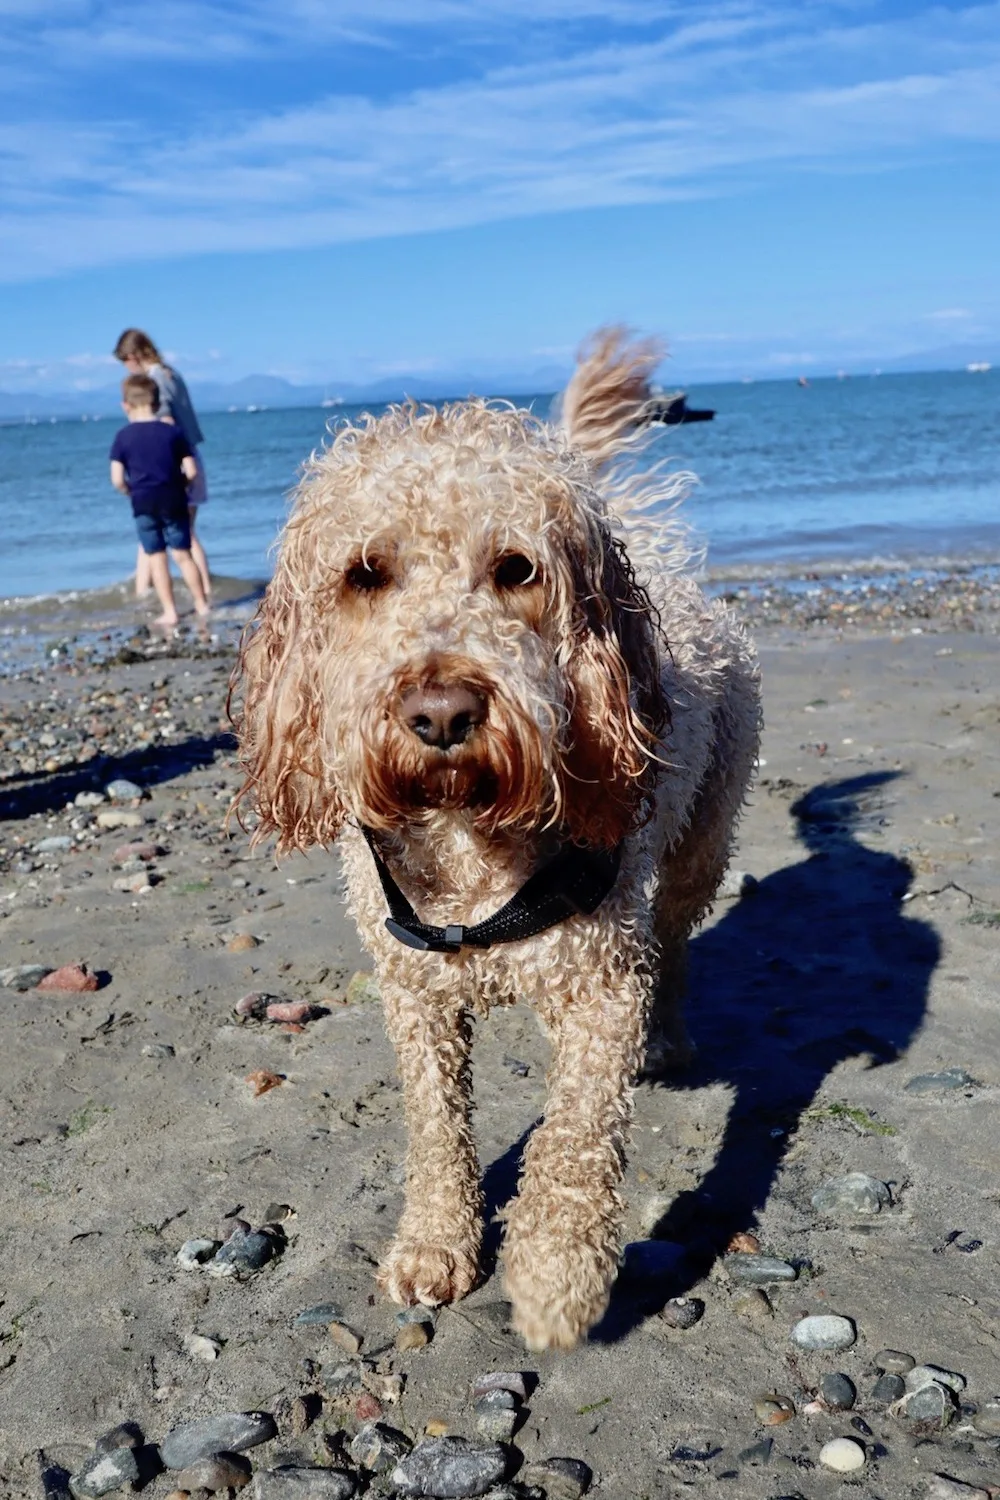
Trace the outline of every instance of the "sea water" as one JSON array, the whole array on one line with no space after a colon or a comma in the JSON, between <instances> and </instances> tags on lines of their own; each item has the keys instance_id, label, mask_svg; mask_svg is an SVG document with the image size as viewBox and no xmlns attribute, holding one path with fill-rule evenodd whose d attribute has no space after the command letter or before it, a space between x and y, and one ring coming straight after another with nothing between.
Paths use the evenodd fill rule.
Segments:
<instances>
[{"instance_id":1,"label":"sea water","mask_svg":"<svg viewBox=\"0 0 1000 1500\"><path fill-rule=\"evenodd\" d=\"M699 476L682 508L716 574L779 573L826 565L918 560L994 561L1000 558L1000 371L986 374L948 373L816 380L805 388L789 380L693 387L688 404L717 410L714 421L657 430L646 457ZM126 577L134 566L135 543L129 503L108 484L108 456L115 419L0 426L0 596L31 595L99 587ZM327 440L328 410L309 408L201 414L210 497L198 523L215 574L248 579L268 577L273 546L303 459ZM516 398L544 417L551 397ZM333 420L355 418L361 409L341 408Z\"/></svg>"}]
</instances>

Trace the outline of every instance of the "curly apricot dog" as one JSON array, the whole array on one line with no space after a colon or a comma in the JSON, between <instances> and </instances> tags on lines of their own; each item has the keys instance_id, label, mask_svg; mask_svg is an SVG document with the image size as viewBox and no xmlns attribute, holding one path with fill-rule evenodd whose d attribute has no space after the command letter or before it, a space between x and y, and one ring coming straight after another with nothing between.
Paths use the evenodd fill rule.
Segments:
<instances>
[{"instance_id":1,"label":"curly apricot dog","mask_svg":"<svg viewBox=\"0 0 1000 1500\"><path fill-rule=\"evenodd\" d=\"M688 932L704 915L720 882L757 753L760 704L755 656L728 609L708 602L688 576L682 528L643 520L672 486L629 463L658 351L611 330L598 335L578 366L551 427L524 411L473 399L436 410L404 405L345 429L306 465L271 582L233 680L245 778L240 805L286 848L341 842L351 909L374 960L404 1088L409 1134L405 1209L378 1278L396 1302L438 1304L463 1297L476 1283L482 1230L480 1177L469 1119L471 1016L496 1004L530 1001L550 1036L553 1052L546 1115L526 1150L518 1196L508 1210L504 1259L515 1324L531 1348L571 1347L604 1312L617 1269L622 1204L619 1192L632 1093L650 1027L647 1066L686 1060L681 1009Z\"/></svg>"}]
</instances>

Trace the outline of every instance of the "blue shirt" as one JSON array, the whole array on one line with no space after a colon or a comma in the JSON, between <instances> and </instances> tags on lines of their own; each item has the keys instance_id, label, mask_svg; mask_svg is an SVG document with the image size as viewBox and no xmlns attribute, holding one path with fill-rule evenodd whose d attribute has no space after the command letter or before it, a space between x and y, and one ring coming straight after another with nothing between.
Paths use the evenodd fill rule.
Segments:
<instances>
[{"instance_id":1,"label":"blue shirt","mask_svg":"<svg viewBox=\"0 0 1000 1500\"><path fill-rule=\"evenodd\" d=\"M161 519L188 518L187 488L181 465L184 458L192 455L190 445L179 428L157 420L130 423L116 433L110 452L110 460L121 462L124 468L134 515L154 516Z\"/></svg>"},{"instance_id":2,"label":"blue shirt","mask_svg":"<svg viewBox=\"0 0 1000 1500\"><path fill-rule=\"evenodd\" d=\"M161 416L170 416L185 436L192 450L205 441L184 380L177 372L161 364L157 364L148 368L146 373L157 383L160 397L159 411Z\"/></svg>"}]
</instances>

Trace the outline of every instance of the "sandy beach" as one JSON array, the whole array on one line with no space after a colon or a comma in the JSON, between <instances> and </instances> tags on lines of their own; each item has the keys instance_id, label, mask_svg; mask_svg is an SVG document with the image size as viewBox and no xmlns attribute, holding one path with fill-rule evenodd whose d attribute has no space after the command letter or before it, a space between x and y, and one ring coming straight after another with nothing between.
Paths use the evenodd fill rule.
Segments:
<instances>
[{"instance_id":1,"label":"sandy beach","mask_svg":"<svg viewBox=\"0 0 1000 1500\"><path fill-rule=\"evenodd\" d=\"M1000 1483L998 1230L1000 898L1000 639L996 581L953 579L848 598L824 582L730 590L754 626L762 659L767 724L760 773L725 896L694 942L690 1018L699 1059L674 1089L640 1087L628 1176L628 1238L661 1245L621 1278L604 1324L572 1355L531 1357L507 1328L494 1234L482 1283L466 1302L439 1313L429 1346L398 1350L396 1310L376 1294L371 1270L400 1210L404 1128L393 1060L354 931L343 915L336 854L274 862L223 821L238 775L223 702L243 600L210 640L190 635L168 651L143 634L109 628L77 638L61 616L46 654L24 652L0 687L0 1039L4 1060L0 1108L0 1497L40 1496L39 1449L50 1475L81 1470L101 1434L134 1421L153 1445L182 1423L227 1412L268 1411L279 1436L247 1453L256 1471L316 1463L361 1471L342 1445L373 1415L415 1440L427 1429L478 1437L470 1383L484 1371L532 1371L509 1468L564 1455L593 1469L593 1493L619 1500L692 1493L745 1497L967 1495L933 1488L935 1474L988 1491ZM524 1138L543 1109L546 1048L530 1011L517 1007L480 1024L475 1054L476 1128L492 1213L511 1195ZM236 1220L274 1224L271 1261L245 1280L181 1268L176 1253L187 1240L224 1241ZM872 1395L885 1348L961 1376L938 1419ZM857 1339L843 1351L803 1352L789 1338L798 1319L818 1313L851 1319ZM813 1196L849 1172L888 1186L876 1211ZM98 978L96 990L19 988L36 972L78 963ZM306 1022L237 1015L236 1004L248 993L312 1007ZM329 1302L362 1340L360 1361L322 1323L296 1324L299 1312ZM860 1442L865 1466L847 1477L820 1464L820 1448L836 1436ZM824 1377L842 1372L858 1391L853 1409L812 1408ZM677 1296L704 1303L704 1315L686 1330L678 1322ZM550 1498L575 1492L521 1468ZM166 1497L177 1474L153 1478L147 1493ZM249 1078L264 1073L278 1081L259 1094Z\"/></svg>"}]
</instances>

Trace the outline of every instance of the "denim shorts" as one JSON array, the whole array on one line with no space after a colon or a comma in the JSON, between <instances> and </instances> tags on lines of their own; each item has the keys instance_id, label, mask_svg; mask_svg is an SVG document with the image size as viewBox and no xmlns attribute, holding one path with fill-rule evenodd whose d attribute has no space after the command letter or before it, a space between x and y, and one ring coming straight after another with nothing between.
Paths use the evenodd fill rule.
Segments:
<instances>
[{"instance_id":1,"label":"denim shorts","mask_svg":"<svg viewBox=\"0 0 1000 1500\"><path fill-rule=\"evenodd\" d=\"M134 516L139 541L145 553L149 555L165 551L167 547L175 551L189 551L191 546L190 524L186 517L172 517L168 518L146 515Z\"/></svg>"}]
</instances>

